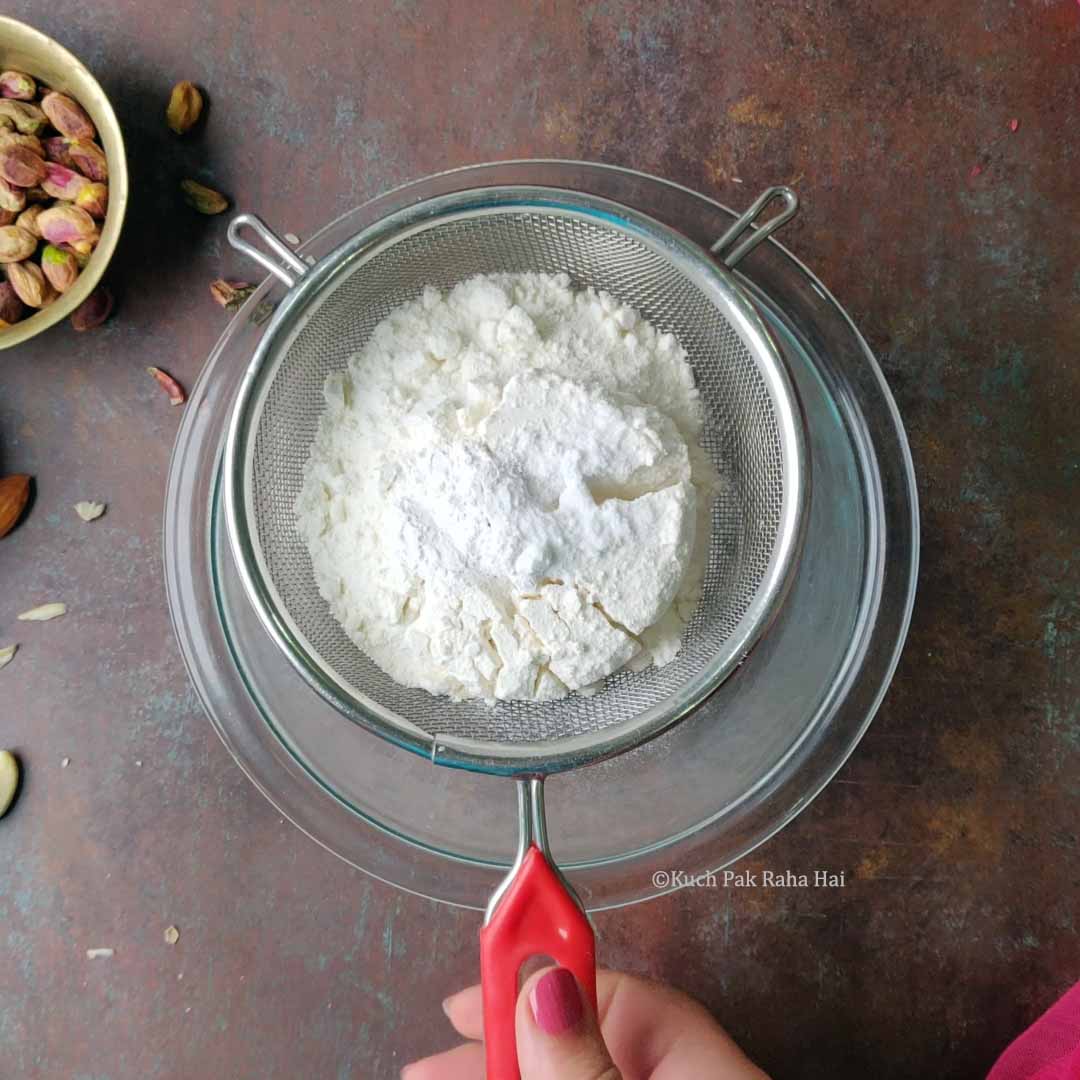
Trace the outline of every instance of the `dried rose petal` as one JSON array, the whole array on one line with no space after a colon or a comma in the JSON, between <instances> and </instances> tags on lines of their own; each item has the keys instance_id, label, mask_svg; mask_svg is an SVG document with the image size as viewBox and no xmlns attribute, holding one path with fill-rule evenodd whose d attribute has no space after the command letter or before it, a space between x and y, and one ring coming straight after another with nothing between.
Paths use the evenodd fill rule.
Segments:
<instances>
[{"instance_id":1,"label":"dried rose petal","mask_svg":"<svg viewBox=\"0 0 1080 1080\"><path fill-rule=\"evenodd\" d=\"M168 392L170 403L175 406L183 404L185 400L185 394L181 386L171 375L159 368L151 366L146 369L163 388Z\"/></svg>"}]
</instances>

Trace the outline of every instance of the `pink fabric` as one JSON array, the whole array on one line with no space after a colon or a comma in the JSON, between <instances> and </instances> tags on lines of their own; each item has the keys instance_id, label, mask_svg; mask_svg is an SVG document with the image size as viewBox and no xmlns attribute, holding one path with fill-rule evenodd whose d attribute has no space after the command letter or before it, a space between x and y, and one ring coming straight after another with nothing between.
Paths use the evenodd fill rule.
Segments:
<instances>
[{"instance_id":1,"label":"pink fabric","mask_svg":"<svg viewBox=\"0 0 1080 1080\"><path fill-rule=\"evenodd\" d=\"M987 1080L1080 1080L1080 983L1078 983L1007 1048L989 1073Z\"/></svg>"}]
</instances>

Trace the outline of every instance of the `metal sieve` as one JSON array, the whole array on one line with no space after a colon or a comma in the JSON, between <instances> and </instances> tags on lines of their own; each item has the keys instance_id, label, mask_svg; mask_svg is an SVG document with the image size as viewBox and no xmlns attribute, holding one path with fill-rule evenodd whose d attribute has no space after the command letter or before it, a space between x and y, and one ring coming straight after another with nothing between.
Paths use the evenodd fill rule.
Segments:
<instances>
[{"instance_id":1,"label":"metal sieve","mask_svg":"<svg viewBox=\"0 0 1080 1080\"><path fill-rule=\"evenodd\" d=\"M287 285L242 382L229 427L224 462L226 515L238 566L254 608L273 639L308 683L346 717L435 763L516 776L519 780L520 842L515 865L489 905L481 946L490 1080L517 1075L512 1013L519 967L531 954L546 953L573 970L587 991L595 995L594 944L587 918L547 853L541 777L623 752L658 734L700 704L742 661L778 609L793 569L808 497L808 466L799 405L779 352L730 268L797 212L797 196L788 188L768 188L710 249L721 261L654 219L614 202L562 189L516 186L460 192L421 202L376 222L310 268L254 215L240 214L229 226L229 241ZM478 273L566 272L575 284L608 291L686 348L706 417L701 441L722 479L712 510L710 541L701 598L676 659L664 668L610 675L598 692L551 702L457 702L396 684L349 639L318 592L308 551L296 527L294 506L323 406L326 375L343 370L386 315L430 286L446 289ZM782 212L758 228L753 223L774 198L785 203ZM242 239L243 228L253 229L273 257Z\"/></svg>"}]
</instances>

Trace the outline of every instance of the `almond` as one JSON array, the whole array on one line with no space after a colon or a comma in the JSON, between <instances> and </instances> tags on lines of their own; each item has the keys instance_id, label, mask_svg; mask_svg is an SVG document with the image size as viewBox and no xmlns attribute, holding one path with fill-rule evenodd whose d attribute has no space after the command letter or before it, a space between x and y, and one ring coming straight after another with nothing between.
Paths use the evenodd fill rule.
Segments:
<instances>
[{"instance_id":1,"label":"almond","mask_svg":"<svg viewBox=\"0 0 1080 1080\"><path fill-rule=\"evenodd\" d=\"M0 539L10 532L18 522L29 500L31 476L24 474L13 474L0 479Z\"/></svg>"}]
</instances>

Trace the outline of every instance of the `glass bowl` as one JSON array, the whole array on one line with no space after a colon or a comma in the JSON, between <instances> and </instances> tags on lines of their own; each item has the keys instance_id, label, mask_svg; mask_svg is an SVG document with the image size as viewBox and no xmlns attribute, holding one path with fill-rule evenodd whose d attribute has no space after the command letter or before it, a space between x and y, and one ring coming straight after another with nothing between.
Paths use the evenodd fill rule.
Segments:
<instances>
[{"instance_id":1,"label":"glass bowl","mask_svg":"<svg viewBox=\"0 0 1080 1080\"><path fill-rule=\"evenodd\" d=\"M732 677L699 709L669 732L626 755L548 780L548 823L553 854L590 910L637 902L679 886L663 873L675 867L690 875L727 866L766 840L809 804L851 753L874 715L894 670L910 619L917 570L918 518L912 465L900 418L874 358L846 314L812 273L773 239L749 254L736 271L783 350L805 411L812 464L812 495L803 555L790 594L770 631ZM517 827L515 786L505 779L442 768L377 738L346 720L309 689L270 640L247 601L232 558L221 506L220 448L235 390L282 287L268 280L238 313L213 352L188 402L170 467L165 514L165 564L171 614L187 668L215 728L244 771L284 815L340 857L387 882L441 901L482 908L513 858ZM609 166L565 161L518 161L468 167L419 180L378 197L338 219L301 247L317 259L373 221L422 198L485 185L526 184L568 188L609 198L656 217L707 248L737 215L712 200L659 178Z\"/></svg>"}]
</instances>

